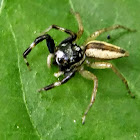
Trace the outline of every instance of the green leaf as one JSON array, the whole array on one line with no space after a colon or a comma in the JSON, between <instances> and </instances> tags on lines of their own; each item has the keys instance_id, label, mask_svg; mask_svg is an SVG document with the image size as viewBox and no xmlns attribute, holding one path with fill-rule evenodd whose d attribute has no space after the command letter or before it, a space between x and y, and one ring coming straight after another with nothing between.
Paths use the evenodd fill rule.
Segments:
<instances>
[{"instance_id":1,"label":"green leaf","mask_svg":"<svg viewBox=\"0 0 140 140\"><path fill-rule=\"evenodd\" d=\"M140 139L140 110L140 85L139 87L140 77L139 73L140 69L139 62L140 58L139 51L140 22L139 13L140 1L126 0L121 1L105 0L100 1L98 0L63 0L57 1L48 0L36 1L19 0L7 1L1 0L0 3L0 59L0 107L0 139L44 139L70 139L100 139ZM89 103L93 87L93 82L85 79L78 74L64 85L45 92L38 93L37 90L58 80L53 75L53 73L58 71L58 67L52 66L50 70L46 64L47 55L49 54L46 46L45 41L36 46L27 58L30 64L32 70L28 71L23 58L22 54L38 35L46 28L53 24L61 26L76 32L78 28L77 22L74 17L70 12L71 8L80 13L84 27L84 33L82 38L77 43L82 45L88 36L96 30L116 24L120 24L136 30L138 31L134 33L126 32L122 30L113 31L103 34L98 39L114 44L123 48L130 52L130 57L113 60L112 62L127 79L131 90L136 95L136 99L131 99L128 94L123 83L121 81L111 70L96 70L88 69L98 77L99 85L95 103L87 115L85 126L81 124L81 118L85 110ZM54 30L48 33L54 38L56 44L63 40L67 35L58 31ZM111 35L111 39L107 40L107 35Z\"/></svg>"}]
</instances>

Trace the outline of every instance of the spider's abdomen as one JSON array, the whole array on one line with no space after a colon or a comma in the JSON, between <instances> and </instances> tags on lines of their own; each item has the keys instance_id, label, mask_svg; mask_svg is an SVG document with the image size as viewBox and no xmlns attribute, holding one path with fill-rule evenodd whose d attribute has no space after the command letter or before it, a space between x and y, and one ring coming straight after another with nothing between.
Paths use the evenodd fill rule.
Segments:
<instances>
[{"instance_id":1,"label":"spider's abdomen","mask_svg":"<svg viewBox=\"0 0 140 140\"><path fill-rule=\"evenodd\" d=\"M127 52L123 49L117 46L101 41L93 41L89 42L86 46L85 53L87 57L92 57L98 59L107 60L114 59L127 56L129 55L128 52Z\"/></svg>"},{"instance_id":2,"label":"spider's abdomen","mask_svg":"<svg viewBox=\"0 0 140 140\"><path fill-rule=\"evenodd\" d=\"M80 47L75 44L69 43L62 43L64 44L60 44L57 48L56 53L55 51L55 56L57 64L64 69L68 69L74 64L80 61L83 57L83 51Z\"/></svg>"}]
</instances>

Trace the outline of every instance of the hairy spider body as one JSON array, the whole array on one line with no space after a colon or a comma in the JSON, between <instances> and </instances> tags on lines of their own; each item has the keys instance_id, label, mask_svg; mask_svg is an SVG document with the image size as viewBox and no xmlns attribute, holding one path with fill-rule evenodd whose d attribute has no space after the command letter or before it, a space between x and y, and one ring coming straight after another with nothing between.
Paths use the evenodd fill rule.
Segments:
<instances>
[{"instance_id":1,"label":"hairy spider body","mask_svg":"<svg viewBox=\"0 0 140 140\"><path fill-rule=\"evenodd\" d=\"M29 69L29 64L26 58L27 56L36 45L40 42L44 40L46 40L46 42L48 49L50 53L47 58L47 64L49 68L51 65L51 60L54 59L54 60L60 69L59 73L54 73L54 76L57 77L64 75L64 78L61 80L53 83L45 87L40 89L39 92L42 91L48 90L61 85L65 83L74 76L75 72L79 72L82 76L86 78L86 79L93 80L94 87L92 92L90 104L88 106L82 118L82 123L84 124L85 123L85 119L88 112L93 104L94 103L97 91L98 84L98 80L96 76L92 73L89 71L85 70L84 66L86 65L87 66L96 69L100 69L111 68L114 72L122 81L125 85L131 97L134 97L129 88L127 81L124 77L111 63L107 62L93 62L85 58L92 58L96 60L97 59L102 61L105 60L110 60L128 56L128 52L121 48L117 46L101 41L94 40L99 36L99 35L105 32L120 28L124 29L128 31L135 31L121 25L116 25L106 28L104 28L95 32L86 40L84 45L81 47L74 43L76 40L80 38L83 33L83 28L80 16L78 13L73 12L78 22L79 28L78 32L76 33L75 33L70 30L61 27L56 25L52 25L44 31L42 35L36 38L32 44L27 48L23 54L24 60ZM66 33L70 35L70 37L69 37L64 40L57 46L56 47L54 41L52 38L49 34L45 34L52 29L54 29L59 30Z\"/></svg>"}]
</instances>

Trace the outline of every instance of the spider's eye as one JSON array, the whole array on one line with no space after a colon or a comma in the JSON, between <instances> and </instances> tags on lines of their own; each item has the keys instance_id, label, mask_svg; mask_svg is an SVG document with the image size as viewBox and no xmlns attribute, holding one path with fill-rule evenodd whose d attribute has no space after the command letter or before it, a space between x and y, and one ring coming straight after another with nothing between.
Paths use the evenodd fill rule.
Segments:
<instances>
[{"instance_id":1,"label":"spider's eye","mask_svg":"<svg viewBox=\"0 0 140 140\"><path fill-rule=\"evenodd\" d=\"M65 52L58 50L55 55L56 55L56 61L58 65L63 65L63 66L67 65L68 61L68 56L67 58L66 54L63 53Z\"/></svg>"},{"instance_id":2,"label":"spider's eye","mask_svg":"<svg viewBox=\"0 0 140 140\"><path fill-rule=\"evenodd\" d=\"M66 58L57 58L56 61L58 64L59 65L63 65L64 66L68 64L68 62Z\"/></svg>"},{"instance_id":3,"label":"spider's eye","mask_svg":"<svg viewBox=\"0 0 140 140\"><path fill-rule=\"evenodd\" d=\"M58 50L56 53L56 61L58 65L62 65L64 61L64 53L62 51Z\"/></svg>"},{"instance_id":4,"label":"spider's eye","mask_svg":"<svg viewBox=\"0 0 140 140\"><path fill-rule=\"evenodd\" d=\"M64 58L58 58L58 62L61 64L63 64L64 60Z\"/></svg>"}]
</instances>

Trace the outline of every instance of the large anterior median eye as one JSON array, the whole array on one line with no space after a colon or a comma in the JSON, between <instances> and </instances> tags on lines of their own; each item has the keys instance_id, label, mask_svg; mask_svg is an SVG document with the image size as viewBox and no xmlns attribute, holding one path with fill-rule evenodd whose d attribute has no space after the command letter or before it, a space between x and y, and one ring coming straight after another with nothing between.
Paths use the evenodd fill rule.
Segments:
<instances>
[{"instance_id":1,"label":"large anterior median eye","mask_svg":"<svg viewBox=\"0 0 140 140\"><path fill-rule=\"evenodd\" d=\"M55 55L56 55L56 61L58 65L66 65L67 63L67 58L64 53L63 51L58 50Z\"/></svg>"},{"instance_id":2,"label":"large anterior median eye","mask_svg":"<svg viewBox=\"0 0 140 140\"><path fill-rule=\"evenodd\" d=\"M63 65L63 66L67 65L68 62L67 59L63 58L57 58L56 56L56 61L58 65Z\"/></svg>"},{"instance_id":3,"label":"large anterior median eye","mask_svg":"<svg viewBox=\"0 0 140 140\"><path fill-rule=\"evenodd\" d=\"M61 64L65 63L64 62L64 58L58 58L58 62Z\"/></svg>"}]
</instances>

